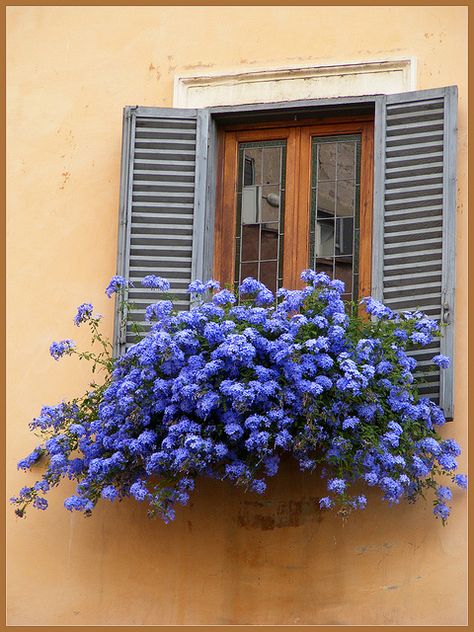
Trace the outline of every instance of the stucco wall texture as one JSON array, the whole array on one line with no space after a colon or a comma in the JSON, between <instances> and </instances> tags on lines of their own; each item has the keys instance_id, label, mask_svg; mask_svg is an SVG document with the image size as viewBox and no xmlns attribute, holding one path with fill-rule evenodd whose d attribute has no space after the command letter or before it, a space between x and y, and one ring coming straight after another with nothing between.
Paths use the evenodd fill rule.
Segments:
<instances>
[{"instance_id":1,"label":"stucco wall texture","mask_svg":"<svg viewBox=\"0 0 474 632\"><path fill-rule=\"evenodd\" d=\"M460 469L465 472L467 441L467 289L466 124L467 102L467 7L7 7L8 188L7 247L8 414L7 497L38 475L16 472L16 461L32 449L36 441L26 425L42 405L80 394L89 381L87 367L69 358L58 364L47 355L51 340L69 337L85 343L85 335L71 324L76 305L90 300L104 316L107 333L112 332L113 304L104 296L104 287L115 272L122 107L127 104L171 106L175 73L231 70L416 57L418 89L457 84L459 88L455 420L442 430L465 447ZM134 502L99 506L90 519L66 511L61 503L73 488L67 482L50 495L50 509L19 520L8 508L8 625L155 624L416 624L441 625L466 624L466 497L460 492L455 494L453 514L446 529L431 516L431 503L390 507L371 495L368 508L345 522L316 508L316 499L322 495L322 483L287 462L263 498L211 480L200 482L189 507L178 510L174 524L147 520L145 508Z\"/></svg>"}]
</instances>

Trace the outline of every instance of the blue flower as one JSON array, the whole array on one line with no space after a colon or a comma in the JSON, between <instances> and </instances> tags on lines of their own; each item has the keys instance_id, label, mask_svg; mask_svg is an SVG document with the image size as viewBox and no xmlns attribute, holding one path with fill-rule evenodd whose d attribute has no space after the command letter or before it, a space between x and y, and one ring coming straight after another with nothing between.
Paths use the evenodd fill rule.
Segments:
<instances>
[{"instance_id":1,"label":"blue flower","mask_svg":"<svg viewBox=\"0 0 474 632\"><path fill-rule=\"evenodd\" d=\"M411 336L410 337L413 342L420 345L425 346L429 344L432 340L432 336L430 333L418 332L413 332Z\"/></svg>"},{"instance_id":2,"label":"blue flower","mask_svg":"<svg viewBox=\"0 0 474 632\"><path fill-rule=\"evenodd\" d=\"M75 510L77 511L88 510L92 510L92 502L84 498L80 498L79 496L74 495L65 499L64 504L65 508L71 511Z\"/></svg>"},{"instance_id":3,"label":"blue flower","mask_svg":"<svg viewBox=\"0 0 474 632\"><path fill-rule=\"evenodd\" d=\"M34 464L39 460L43 453L43 449L41 447L37 447L26 457L18 462L17 466L19 470L20 469L26 470L31 468L33 464Z\"/></svg>"},{"instance_id":4,"label":"blue flower","mask_svg":"<svg viewBox=\"0 0 474 632\"><path fill-rule=\"evenodd\" d=\"M462 488L467 488L468 482L467 476L462 474L458 474L454 476L454 481L456 485Z\"/></svg>"},{"instance_id":5,"label":"blue flower","mask_svg":"<svg viewBox=\"0 0 474 632\"><path fill-rule=\"evenodd\" d=\"M156 320L160 320L167 317L171 313L173 309L173 305L171 301L167 300L164 300L157 303L148 306L145 311L145 319L148 321Z\"/></svg>"},{"instance_id":6,"label":"blue flower","mask_svg":"<svg viewBox=\"0 0 474 632\"><path fill-rule=\"evenodd\" d=\"M58 342L53 342L50 347L50 355L56 360L58 360L65 355L70 355L73 351L75 344L71 339L66 339Z\"/></svg>"},{"instance_id":7,"label":"blue flower","mask_svg":"<svg viewBox=\"0 0 474 632\"><path fill-rule=\"evenodd\" d=\"M118 492L117 491L113 485L106 485L102 490L101 494L102 498L106 499L110 501L114 501L118 496Z\"/></svg>"},{"instance_id":8,"label":"blue flower","mask_svg":"<svg viewBox=\"0 0 474 632\"><path fill-rule=\"evenodd\" d=\"M217 305L229 305L235 304L236 298L234 294L228 290L224 289L214 295L212 299L213 303Z\"/></svg>"},{"instance_id":9,"label":"blue flower","mask_svg":"<svg viewBox=\"0 0 474 632\"><path fill-rule=\"evenodd\" d=\"M386 476L381 479L380 484L381 489L384 491L384 498L392 503L398 503L400 498L404 492L402 485L396 480L390 477Z\"/></svg>"},{"instance_id":10,"label":"blue flower","mask_svg":"<svg viewBox=\"0 0 474 632\"><path fill-rule=\"evenodd\" d=\"M300 278L307 283L315 287L319 285L326 286L330 285L331 281L330 277L326 273L322 272L317 272L311 269L307 269L301 272Z\"/></svg>"},{"instance_id":11,"label":"blue flower","mask_svg":"<svg viewBox=\"0 0 474 632\"><path fill-rule=\"evenodd\" d=\"M196 280L189 284L187 291L188 293L197 294L203 294L206 292L206 288L204 283L200 280Z\"/></svg>"},{"instance_id":12,"label":"blue flower","mask_svg":"<svg viewBox=\"0 0 474 632\"><path fill-rule=\"evenodd\" d=\"M453 470L457 468L457 463L453 456L452 456L448 454L441 454L441 455L437 457L438 462L442 467L444 469L450 471L448 470Z\"/></svg>"},{"instance_id":13,"label":"blue flower","mask_svg":"<svg viewBox=\"0 0 474 632\"><path fill-rule=\"evenodd\" d=\"M387 424L387 429L389 430L396 435L399 436L403 433L403 428L397 422L391 421Z\"/></svg>"},{"instance_id":14,"label":"blue flower","mask_svg":"<svg viewBox=\"0 0 474 632\"><path fill-rule=\"evenodd\" d=\"M332 506L332 502L330 498L328 497L324 497L319 500L319 507L322 509L328 509Z\"/></svg>"},{"instance_id":15,"label":"blue flower","mask_svg":"<svg viewBox=\"0 0 474 632\"><path fill-rule=\"evenodd\" d=\"M442 354L438 354L433 357L432 360L433 363L441 368L448 368L450 364L450 359L446 356Z\"/></svg>"},{"instance_id":16,"label":"blue flower","mask_svg":"<svg viewBox=\"0 0 474 632\"><path fill-rule=\"evenodd\" d=\"M371 297L369 297L362 300L361 302L365 304L365 306L367 313L376 317L380 319L389 319L393 317L393 311L382 303L376 300Z\"/></svg>"},{"instance_id":17,"label":"blue flower","mask_svg":"<svg viewBox=\"0 0 474 632\"><path fill-rule=\"evenodd\" d=\"M343 430L352 429L356 427L360 422L360 420L356 417L349 417L345 419L344 419L342 423L342 426Z\"/></svg>"},{"instance_id":18,"label":"blue flower","mask_svg":"<svg viewBox=\"0 0 474 632\"><path fill-rule=\"evenodd\" d=\"M258 480L253 480L250 485L251 489L257 493L259 494L263 494L265 492L266 488L266 483L262 480L256 479Z\"/></svg>"},{"instance_id":19,"label":"blue flower","mask_svg":"<svg viewBox=\"0 0 474 632\"><path fill-rule=\"evenodd\" d=\"M137 500L141 502L145 500L149 494L147 489L143 481L138 481L131 485L130 490L131 495Z\"/></svg>"},{"instance_id":20,"label":"blue flower","mask_svg":"<svg viewBox=\"0 0 474 632\"><path fill-rule=\"evenodd\" d=\"M232 423L225 425L225 432L230 438L235 440L240 438L242 436L243 432L242 428L238 424Z\"/></svg>"},{"instance_id":21,"label":"blue flower","mask_svg":"<svg viewBox=\"0 0 474 632\"><path fill-rule=\"evenodd\" d=\"M110 281L105 291L106 294L110 299L111 295L120 291L128 285L127 281L124 277L119 275L114 275Z\"/></svg>"},{"instance_id":22,"label":"blue flower","mask_svg":"<svg viewBox=\"0 0 474 632\"><path fill-rule=\"evenodd\" d=\"M46 510L48 506L48 503L46 499L40 497L36 497L33 502L33 506L38 509L41 510Z\"/></svg>"},{"instance_id":23,"label":"blue flower","mask_svg":"<svg viewBox=\"0 0 474 632\"><path fill-rule=\"evenodd\" d=\"M408 334L405 330L401 329L395 329L393 333L395 334L393 335L401 341L406 341L408 338Z\"/></svg>"},{"instance_id":24,"label":"blue flower","mask_svg":"<svg viewBox=\"0 0 474 632\"><path fill-rule=\"evenodd\" d=\"M255 294L261 291L266 289L264 285L252 277L246 277L241 283L238 289L240 294Z\"/></svg>"},{"instance_id":25,"label":"blue flower","mask_svg":"<svg viewBox=\"0 0 474 632\"><path fill-rule=\"evenodd\" d=\"M77 309L77 313L74 319L74 323L77 327L82 323L87 321L92 317L93 309L92 304L88 303L82 303Z\"/></svg>"},{"instance_id":26,"label":"blue flower","mask_svg":"<svg viewBox=\"0 0 474 632\"><path fill-rule=\"evenodd\" d=\"M328 491L332 491L338 494L343 494L345 490L346 486L346 482L344 479L338 478L333 478L335 479L330 479L327 484Z\"/></svg>"},{"instance_id":27,"label":"blue flower","mask_svg":"<svg viewBox=\"0 0 474 632\"><path fill-rule=\"evenodd\" d=\"M256 305L262 306L270 304L274 302L275 298L272 292L266 288L262 288L262 289L258 291L255 300Z\"/></svg>"},{"instance_id":28,"label":"blue flower","mask_svg":"<svg viewBox=\"0 0 474 632\"><path fill-rule=\"evenodd\" d=\"M170 285L169 281L161 277L154 275L146 275L142 280L142 286L148 288L157 289L160 291L166 292L170 290Z\"/></svg>"},{"instance_id":29,"label":"blue flower","mask_svg":"<svg viewBox=\"0 0 474 632\"><path fill-rule=\"evenodd\" d=\"M449 507L442 503L439 503L434 506L433 512L435 516L441 518L443 522L447 519L450 513Z\"/></svg>"},{"instance_id":30,"label":"blue flower","mask_svg":"<svg viewBox=\"0 0 474 632\"><path fill-rule=\"evenodd\" d=\"M441 452L441 448L439 443L435 439L431 437L427 437L419 442L419 446L425 451L434 455L439 455Z\"/></svg>"},{"instance_id":31,"label":"blue flower","mask_svg":"<svg viewBox=\"0 0 474 632\"><path fill-rule=\"evenodd\" d=\"M447 501L452 499L452 494L451 489L445 486L439 486L436 491L436 495L439 500L443 501Z\"/></svg>"},{"instance_id":32,"label":"blue flower","mask_svg":"<svg viewBox=\"0 0 474 632\"><path fill-rule=\"evenodd\" d=\"M451 439L443 440L440 445L442 452L450 455L455 457L460 455L461 451L460 447L455 440Z\"/></svg>"},{"instance_id":33,"label":"blue flower","mask_svg":"<svg viewBox=\"0 0 474 632\"><path fill-rule=\"evenodd\" d=\"M211 280L205 283L199 280L196 280L189 284L188 289L188 293L202 295L211 290L220 290L220 285L217 281Z\"/></svg>"},{"instance_id":34,"label":"blue flower","mask_svg":"<svg viewBox=\"0 0 474 632\"><path fill-rule=\"evenodd\" d=\"M367 483L369 486L373 486L377 484L378 482L378 478L377 474L373 472L370 472L364 475L364 479Z\"/></svg>"}]
</instances>

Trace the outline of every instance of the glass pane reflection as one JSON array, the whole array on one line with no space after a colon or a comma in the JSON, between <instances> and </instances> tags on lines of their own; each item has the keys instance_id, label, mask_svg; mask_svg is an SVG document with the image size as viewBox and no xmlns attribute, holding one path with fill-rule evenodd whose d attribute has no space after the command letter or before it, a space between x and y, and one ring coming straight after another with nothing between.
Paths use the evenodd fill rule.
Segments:
<instances>
[{"instance_id":1,"label":"glass pane reflection","mask_svg":"<svg viewBox=\"0 0 474 632\"><path fill-rule=\"evenodd\" d=\"M313 137L312 145L310 227L309 236L309 267L325 272L332 278L338 278L345 282L345 293L343 298L347 300L357 300L359 224L360 168L360 150L361 138L359 134L327 137Z\"/></svg>"},{"instance_id":2,"label":"glass pane reflection","mask_svg":"<svg viewBox=\"0 0 474 632\"><path fill-rule=\"evenodd\" d=\"M285 167L286 169L286 140L239 143L238 152L239 164L237 200L237 210L235 272L235 284L237 285L247 276L252 276L266 284L273 292L281 286L281 279L283 244Z\"/></svg>"}]
</instances>

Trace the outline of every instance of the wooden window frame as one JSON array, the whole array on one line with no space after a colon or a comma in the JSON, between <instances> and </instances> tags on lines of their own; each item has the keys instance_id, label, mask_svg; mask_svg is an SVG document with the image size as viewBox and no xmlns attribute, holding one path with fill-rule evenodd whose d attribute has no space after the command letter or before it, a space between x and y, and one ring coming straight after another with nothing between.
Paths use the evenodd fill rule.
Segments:
<instances>
[{"instance_id":1,"label":"wooden window frame","mask_svg":"<svg viewBox=\"0 0 474 632\"><path fill-rule=\"evenodd\" d=\"M214 277L223 284L234 284L236 203L238 163L238 144L242 142L283 139L287 141L285 210L284 239L283 286L291 289L303 287L299 275L308 265L311 166L311 137L316 136L327 136L343 134L361 134L360 205L359 285L358 292L359 299L371 294L372 268L373 195L374 177L374 116L363 114L349 117L308 119L296 121L285 120L250 124L222 125L217 131L218 164L214 248ZM288 256L290 247L293 251L292 256ZM306 236L301 244L301 234Z\"/></svg>"}]
</instances>

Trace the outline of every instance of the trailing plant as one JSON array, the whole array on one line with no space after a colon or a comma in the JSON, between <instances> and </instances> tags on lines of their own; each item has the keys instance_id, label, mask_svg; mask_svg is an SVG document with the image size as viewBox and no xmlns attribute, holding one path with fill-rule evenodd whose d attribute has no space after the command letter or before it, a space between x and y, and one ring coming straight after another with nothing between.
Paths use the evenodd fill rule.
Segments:
<instances>
[{"instance_id":1,"label":"trailing plant","mask_svg":"<svg viewBox=\"0 0 474 632\"><path fill-rule=\"evenodd\" d=\"M65 500L65 508L90 514L99 500L116 501L130 496L147 505L149 515L173 520L176 503L186 505L197 478L205 476L228 481L258 493L265 493L267 479L277 473L281 456L289 453L308 473L316 469L327 482L327 494L318 501L322 509L334 508L345 515L368 504L360 485L380 488L384 500L392 504L414 500L432 490L435 516L446 522L453 491L439 480L444 475L458 487L467 487L467 477L455 472L460 449L454 440L441 438L436 429L446 422L442 411L433 401L420 395L410 350L430 344L440 334L438 324L418 311L398 314L372 298L362 300L364 314L342 302L344 283L307 269L300 276L307 286L301 290L278 290L276 298L262 283L247 277L235 293L213 281L194 281L188 288L193 298L191 310L176 312L168 295L169 282L153 275L143 278L143 285L163 291L165 297L145 310L151 328L117 359L111 359L111 345L99 331L99 320L89 303L79 306L74 322L90 326L94 345L99 351L78 352L70 339L50 345L53 358L74 354L91 361L93 370L104 373L101 385L94 383L83 397L44 408L29 426L42 437L40 445L17 465L26 470L42 459L46 465L41 479L11 499L21 517L29 505L42 510L48 506L44 495L66 477L77 482L76 493ZM127 281L115 276L106 290L109 297L116 293L124 310ZM433 367L447 368L449 359L440 354L433 357Z\"/></svg>"}]
</instances>

